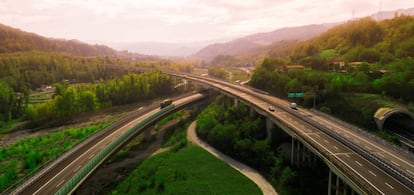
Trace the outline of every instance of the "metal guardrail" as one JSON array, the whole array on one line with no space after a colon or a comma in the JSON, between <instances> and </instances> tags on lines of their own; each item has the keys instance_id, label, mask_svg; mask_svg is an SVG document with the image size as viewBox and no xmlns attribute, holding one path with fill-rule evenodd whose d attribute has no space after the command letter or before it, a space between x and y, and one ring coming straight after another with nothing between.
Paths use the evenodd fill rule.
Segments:
<instances>
[{"instance_id":1,"label":"metal guardrail","mask_svg":"<svg viewBox=\"0 0 414 195\"><path fill-rule=\"evenodd\" d=\"M175 108L174 103L162 109L158 112L143 120L127 131L112 142L107 146L98 154L76 173L56 194L61 195L65 194L69 194L85 177L87 175L103 162L115 149L122 145L122 143L134 134L143 127L148 124Z\"/></svg>"}]
</instances>

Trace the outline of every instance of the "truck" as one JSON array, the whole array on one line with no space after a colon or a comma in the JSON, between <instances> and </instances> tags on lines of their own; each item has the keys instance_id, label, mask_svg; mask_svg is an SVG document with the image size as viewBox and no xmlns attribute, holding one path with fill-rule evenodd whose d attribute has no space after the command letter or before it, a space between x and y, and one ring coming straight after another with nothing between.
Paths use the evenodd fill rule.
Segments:
<instances>
[{"instance_id":1,"label":"truck","mask_svg":"<svg viewBox=\"0 0 414 195\"><path fill-rule=\"evenodd\" d=\"M170 99L167 99L163 100L160 104L160 109L162 109L172 104L172 100Z\"/></svg>"},{"instance_id":2,"label":"truck","mask_svg":"<svg viewBox=\"0 0 414 195\"><path fill-rule=\"evenodd\" d=\"M293 103L290 103L290 107L291 109L295 109L296 110L297 108L297 104L295 102L291 102Z\"/></svg>"}]
</instances>

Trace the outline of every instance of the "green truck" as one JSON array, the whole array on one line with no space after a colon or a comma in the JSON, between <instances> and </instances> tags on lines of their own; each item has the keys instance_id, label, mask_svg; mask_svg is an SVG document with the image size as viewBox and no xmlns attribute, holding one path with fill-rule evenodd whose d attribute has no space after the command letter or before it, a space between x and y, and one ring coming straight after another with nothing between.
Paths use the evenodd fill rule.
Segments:
<instances>
[{"instance_id":1,"label":"green truck","mask_svg":"<svg viewBox=\"0 0 414 195\"><path fill-rule=\"evenodd\" d=\"M160 104L160 108L162 109L172 104L172 100L170 99L167 99L163 100Z\"/></svg>"}]
</instances>

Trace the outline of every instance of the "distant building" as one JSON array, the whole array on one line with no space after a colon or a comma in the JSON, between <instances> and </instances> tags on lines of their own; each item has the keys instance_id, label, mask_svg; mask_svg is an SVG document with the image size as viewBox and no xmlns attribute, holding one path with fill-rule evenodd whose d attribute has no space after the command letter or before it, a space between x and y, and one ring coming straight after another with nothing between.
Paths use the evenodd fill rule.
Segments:
<instances>
[{"instance_id":1,"label":"distant building","mask_svg":"<svg viewBox=\"0 0 414 195\"><path fill-rule=\"evenodd\" d=\"M341 60L340 60L334 59L336 60L332 60L330 63L332 67L332 70L335 71L340 71L344 69L346 64L345 61Z\"/></svg>"},{"instance_id":2,"label":"distant building","mask_svg":"<svg viewBox=\"0 0 414 195\"><path fill-rule=\"evenodd\" d=\"M362 62L351 62L347 63L348 66L355 67L362 64Z\"/></svg>"},{"instance_id":3,"label":"distant building","mask_svg":"<svg viewBox=\"0 0 414 195\"><path fill-rule=\"evenodd\" d=\"M288 72L290 70L303 70L306 68L302 65L287 65L283 66L283 72Z\"/></svg>"}]
</instances>

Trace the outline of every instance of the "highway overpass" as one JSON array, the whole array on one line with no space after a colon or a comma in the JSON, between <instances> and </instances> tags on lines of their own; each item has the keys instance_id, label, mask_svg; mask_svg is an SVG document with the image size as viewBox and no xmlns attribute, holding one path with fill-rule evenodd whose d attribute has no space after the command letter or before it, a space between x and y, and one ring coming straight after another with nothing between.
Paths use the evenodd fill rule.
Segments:
<instances>
[{"instance_id":1,"label":"highway overpass","mask_svg":"<svg viewBox=\"0 0 414 195\"><path fill-rule=\"evenodd\" d=\"M172 105L162 109L158 108L147 110L143 113L136 114L118 123L111 126L90 138L62 156L58 159L40 171L12 190L3 193L7 194L37 194L41 195L46 194L66 194L72 192L97 168L107 159L131 139L137 135L144 132L146 128L153 125L159 120L168 115L207 97L207 94L197 93L174 101Z\"/></svg>"}]
</instances>

